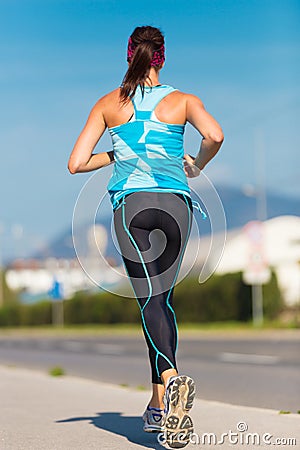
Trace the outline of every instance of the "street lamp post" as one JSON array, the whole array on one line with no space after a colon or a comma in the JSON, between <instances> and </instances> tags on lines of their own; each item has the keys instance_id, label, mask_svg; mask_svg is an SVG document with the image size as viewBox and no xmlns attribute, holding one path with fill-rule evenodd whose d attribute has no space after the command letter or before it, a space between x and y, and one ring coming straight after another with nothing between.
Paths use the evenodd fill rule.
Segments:
<instances>
[{"instance_id":1,"label":"street lamp post","mask_svg":"<svg viewBox=\"0 0 300 450\"><path fill-rule=\"evenodd\" d=\"M3 306L4 302L4 297L3 280L3 273L1 259L0 261L0 309Z\"/></svg>"},{"instance_id":2,"label":"street lamp post","mask_svg":"<svg viewBox=\"0 0 300 450\"><path fill-rule=\"evenodd\" d=\"M258 221L262 223L267 219L267 204L265 184L265 152L262 129L256 129L255 138L255 161L257 182L256 203L256 216ZM261 282L252 284L252 296L253 318L253 324L260 327L263 323L263 284Z\"/></svg>"},{"instance_id":3,"label":"street lamp post","mask_svg":"<svg viewBox=\"0 0 300 450\"><path fill-rule=\"evenodd\" d=\"M0 307L2 307L4 303L4 297L3 280L3 276L2 257L1 238L4 228L2 223L0 221Z\"/></svg>"},{"instance_id":4,"label":"street lamp post","mask_svg":"<svg viewBox=\"0 0 300 450\"><path fill-rule=\"evenodd\" d=\"M249 239L248 239L250 250L248 266L245 270L243 275L244 281L252 286L252 316L254 326L262 326L263 322L263 285L270 280L270 270L264 258L264 236L263 223L267 218L267 202L265 184L265 155L262 130L258 128L255 133L255 143L254 141L255 158L256 187L250 192L248 188L248 195L255 195L256 205L256 221L251 222L246 225L245 229Z\"/></svg>"}]
</instances>

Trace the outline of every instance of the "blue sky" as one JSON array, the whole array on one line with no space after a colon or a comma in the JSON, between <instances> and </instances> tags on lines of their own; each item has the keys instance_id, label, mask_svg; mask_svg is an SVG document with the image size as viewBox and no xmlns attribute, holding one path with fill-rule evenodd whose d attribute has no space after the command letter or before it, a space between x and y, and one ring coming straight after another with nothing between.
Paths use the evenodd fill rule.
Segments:
<instances>
[{"instance_id":1,"label":"blue sky","mask_svg":"<svg viewBox=\"0 0 300 450\"><path fill-rule=\"evenodd\" d=\"M135 26L148 24L160 27L166 36L166 65L161 74L161 81L197 95L202 99L206 107L222 125L225 135L225 142L219 154L204 171L216 185L224 183L242 188L244 184L255 184L255 139L259 133L265 150L266 184L268 189L283 194L300 196L299 170L300 56L300 2L295 0L227 0L155 1L142 3L138 1L87 0L61 1L0 0L0 29L1 163L0 167L2 247L4 253L21 254L51 238L71 224L73 208L79 191L90 175L86 174L71 176L67 170L68 157L91 108L98 98L119 85L126 70L126 41ZM199 144L199 136L187 126L186 139L186 152L196 154ZM106 134L98 147L98 151L110 149L110 139ZM18 235L16 224L21 224L23 228L22 239L11 239L12 234ZM104 191L108 173L104 173L99 192Z\"/></svg>"}]
</instances>

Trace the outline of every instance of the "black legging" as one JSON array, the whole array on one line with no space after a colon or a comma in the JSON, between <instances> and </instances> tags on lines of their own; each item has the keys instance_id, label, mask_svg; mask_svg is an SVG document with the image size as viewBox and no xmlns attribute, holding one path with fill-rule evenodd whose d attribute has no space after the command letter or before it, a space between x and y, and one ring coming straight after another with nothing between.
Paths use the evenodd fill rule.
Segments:
<instances>
[{"instance_id":1,"label":"black legging","mask_svg":"<svg viewBox=\"0 0 300 450\"><path fill-rule=\"evenodd\" d=\"M145 192L140 191L126 195L114 214L114 223L117 237L125 266L141 311L142 327L149 351L149 355L152 375L152 383L162 384L161 374L165 369L176 368L177 332L176 318L172 303L174 286L178 275L183 256L190 233L192 221L192 203L190 197L184 194Z\"/></svg>"}]
</instances>

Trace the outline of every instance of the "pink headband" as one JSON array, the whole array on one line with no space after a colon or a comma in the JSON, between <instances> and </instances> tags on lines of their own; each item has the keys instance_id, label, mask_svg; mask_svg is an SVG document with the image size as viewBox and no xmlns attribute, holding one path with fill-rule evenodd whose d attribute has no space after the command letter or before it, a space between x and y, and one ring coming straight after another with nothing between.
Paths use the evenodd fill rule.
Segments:
<instances>
[{"instance_id":1,"label":"pink headband","mask_svg":"<svg viewBox=\"0 0 300 450\"><path fill-rule=\"evenodd\" d=\"M162 65L165 60L165 48L163 43L162 45L157 51L153 52L153 54L151 62L151 66L158 66ZM136 48L136 45L132 42L132 38L130 37L128 41L127 56L127 61L130 62L132 58Z\"/></svg>"}]
</instances>

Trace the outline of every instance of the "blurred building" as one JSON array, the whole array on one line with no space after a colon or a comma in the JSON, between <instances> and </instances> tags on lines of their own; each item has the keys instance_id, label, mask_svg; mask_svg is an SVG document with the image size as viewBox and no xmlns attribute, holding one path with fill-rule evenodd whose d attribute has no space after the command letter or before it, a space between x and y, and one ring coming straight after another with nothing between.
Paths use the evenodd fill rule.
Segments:
<instances>
[{"instance_id":1,"label":"blurred building","mask_svg":"<svg viewBox=\"0 0 300 450\"><path fill-rule=\"evenodd\" d=\"M107 241L107 235L104 227L97 225L87 230L87 233L83 236L76 249L77 253L77 258L68 259L51 257L43 259L18 259L12 262L7 268L5 275L7 284L9 288L20 292L21 300L25 303L31 303L43 298L50 296L55 284L59 283L63 298L71 298L75 292L85 290L96 291L100 288L108 288L119 282L119 273L124 271L122 266L116 272L111 268L117 265L113 259L104 257Z\"/></svg>"},{"instance_id":2,"label":"blurred building","mask_svg":"<svg viewBox=\"0 0 300 450\"><path fill-rule=\"evenodd\" d=\"M300 302L300 217L296 216L279 216L266 221L261 224L263 236L262 240L264 261L276 274L279 286L285 301L288 306L294 305ZM223 255L215 273L223 274L229 272L246 271L249 264L249 239L243 228L233 233L228 235Z\"/></svg>"},{"instance_id":3,"label":"blurred building","mask_svg":"<svg viewBox=\"0 0 300 450\"><path fill-rule=\"evenodd\" d=\"M107 241L107 233L103 227L98 226L85 232L85 239L78 239L77 252L77 258L68 259L64 258L28 259L15 260L6 270L6 282L11 289L22 291L21 299L25 302L32 302L48 296L55 282L61 283L64 298L70 298L76 292L82 290L99 290L99 287L106 289L117 286L127 278L123 265L112 258L105 257ZM279 286L287 306L292 306L300 302L300 216L279 216L261 223L262 237L261 241L264 265L271 268L276 274ZM250 247L249 237L245 231L245 227L228 230L224 249L224 233L192 237L189 240L178 280L180 281L191 273L198 276L203 268L207 267L206 272L210 277L213 273L222 274L232 272L245 272L249 267L249 257Z\"/></svg>"}]
</instances>

